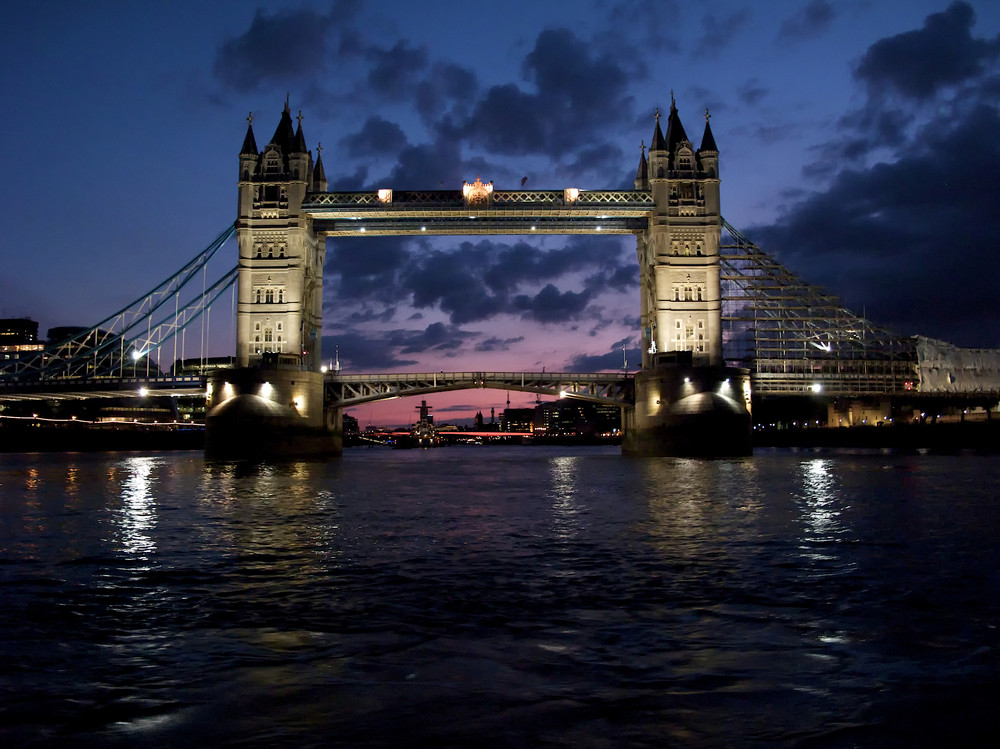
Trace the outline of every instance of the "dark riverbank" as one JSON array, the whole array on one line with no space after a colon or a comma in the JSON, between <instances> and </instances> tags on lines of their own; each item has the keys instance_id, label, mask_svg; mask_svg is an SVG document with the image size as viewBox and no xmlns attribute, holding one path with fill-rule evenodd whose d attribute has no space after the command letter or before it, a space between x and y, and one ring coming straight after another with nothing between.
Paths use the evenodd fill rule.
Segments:
<instances>
[{"instance_id":1,"label":"dark riverbank","mask_svg":"<svg viewBox=\"0 0 1000 749\"><path fill-rule=\"evenodd\" d=\"M939 453L973 450L983 452L1000 452L1000 422L938 424L782 429L755 430L753 436L754 448L860 448L913 450L924 449ZM53 427L24 425L0 427L0 453L204 450L204 428L167 429L162 427L96 427L82 425ZM532 445L578 445L615 444L606 440L564 437L533 441ZM355 446L348 441L344 447Z\"/></svg>"},{"instance_id":2,"label":"dark riverbank","mask_svg":"<svg viewBox=\"0 0 1000 749\"><path fill-rule=\"evenodd\" d=\"M970 450L986 452L1000 452L1000 422L905 424L827 428L770 429L753 431L754 447L872 448L888 448L908 450L924 449L938 453L945 453Z\"/></svg>"},{"instance_id":3,"label":"dark riverbank","mask_svg":"<svg viewBox=\"0 0 1000 749\"><path fill-rule=\"evenodd\" d=\"M205 441L204 429L195 427L180 429L148 427L94 427L81 424L77 426L46 427L42 426L5 426L0 429L0 453L24 452L81 452L203 450Z\"/></svg>"}]
</instances>

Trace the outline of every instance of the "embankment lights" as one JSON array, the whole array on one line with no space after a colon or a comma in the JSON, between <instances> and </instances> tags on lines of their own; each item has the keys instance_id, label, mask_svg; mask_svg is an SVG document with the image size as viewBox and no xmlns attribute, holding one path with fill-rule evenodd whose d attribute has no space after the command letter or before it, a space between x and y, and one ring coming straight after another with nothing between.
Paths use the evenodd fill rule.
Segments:
<instances>
[{"instance_id":1,"label":"embankment lights","mask_svg":"<svg viewBox=\"0 0 1000 749\"><path fill-rule=\"evenodd\" d=\"M265 382L261 385L260 392L260 396L267 398L271 395L273 388L269 382Z\"/></svg>"},{"instance_id":2,"label":"embankment lights","mask_svg":"<svg viewBox=\"0 0 1000 749\"><path fill-rule=\"evenodd\" d=\"M135 361L139 360L144 354L145 353L134 349L131 353L131 358Z\"/></svg>"},{"instance_id":3,"label":"embankment lights","mask_svg":"<svg viewBox=\"0 0 1000 749\"><path fill-rule=\"evenodd\" d=\"M813 393L818 393L822 391L822 385L819 383L813 383L810 388Z\"/></svg>"},{"instance_id":4,"label":"embankment lights","mask_svg":"<svg viewBox=\"0 0 1000 749\"><path fill-rule=\"evenodd\" d=\"M140 397L145 397L147 396L149 391L146 387L140 387L138 391Z\"/></svg>"}]
</instances>

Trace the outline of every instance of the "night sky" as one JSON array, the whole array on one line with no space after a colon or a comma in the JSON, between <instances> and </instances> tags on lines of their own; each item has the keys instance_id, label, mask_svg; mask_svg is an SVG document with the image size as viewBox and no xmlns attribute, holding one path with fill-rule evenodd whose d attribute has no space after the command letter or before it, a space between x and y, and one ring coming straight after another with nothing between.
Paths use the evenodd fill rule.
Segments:
<instances>
[{"instance_id":1,"label":"night sky","mask_svg":"<svg viewBox=\"0 0 1000 749\"><path fill-rule=\"evenodd\" d=\"M995 302L1000 263L1000 3L911 0L681 3L665 0L614 2L313 2L252 4L244 2L38 2L5 5L0 41L3 230L0 317L32 317L41 327L94 324L170 275L235 219L237 166L250 110L258 146L268 143L288 94L313 153L320 142L330 189L455 189L478 176L502 189L599 189L631 189L642 141L650 142L656 108L668 110L672 91L684 126L698 147L707 107L721 156L722 210L727 220L801 277L838 295L849 308L901 334L922 334L969 347L1000 347L1000 309ZM329 239L325 279L324 352L350 371L620 370L624 345L633 370L638 360L638 273L632 237ZM506 404L506 394L466 392L431 398L440 420ZM361 420L408 422L416 404L406 399L357 413ZM226 311L212 311L212 355L233 349ZM512 406L535 403L511 393ZM235 262L234 242L221 265Z\"/></svg>"}]
</instances>

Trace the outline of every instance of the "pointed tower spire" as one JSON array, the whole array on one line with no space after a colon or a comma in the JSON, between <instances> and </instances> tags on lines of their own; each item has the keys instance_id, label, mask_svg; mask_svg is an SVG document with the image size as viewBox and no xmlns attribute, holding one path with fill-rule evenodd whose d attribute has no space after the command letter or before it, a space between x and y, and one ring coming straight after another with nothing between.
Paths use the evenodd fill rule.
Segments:
<instances>
[{"instance_id":1,"label":"pointed tower spire","mask_svg":"<svg viewBox=\"0 0 1000 749\"><path fill-rule=\"evenodd\" d=\"M278 146L286 157L291 153L295 135L287 97L282 115L274 134L269 143Z\"/></svg>"},{"instance_id":2,"label":"pointed tower spire","mask_svg":"<svg viewBox=\"0 0 1000 749\"><path fill-rule=\"evenodd\" d=\"M655 111L655 128L649 151L651 152L661 150L665 150L666 145L660 125L660 114L658 108Z\"/></svg>"},{"instance_id":3,"label":"pointed tower spire","mask_svg":"<svg viewBox=\"0 0 1000 749\"><path fill-rule=\"evenodd\" d=\"M718 153L718 149L710 126L710 116L709 111L706 107L705 114L705 129L703 135L701 146L698 152L713 152Z\"/></svg>"},{"instance_id":4,"label":"pointed tower spire","mask_svg":"<svg viewBox=\"0 0 1000 749\"><path fill-rule=\"evenodd\" d=\"M327 190L327 181L322 161L322 144L317 144L317 157L314 165L312 174L313 182L313 188L315 191L324 192Z\"/></svg>"},{"instance_id":5,"label":"pointed tower spire","mask_svg":"<svg viewBox=\"0 0 1000 749\"><path fill-rule=\"evenodd\" d=\"M294 139L292 145L292 152L301 153L305 153L307 150L302 128L302 120L303 118L301 110L298 115L298 126L294 136Z\"/></svg>"},{"instance_id":6,"label":"pointed tower spire","mask_svg":"<svg viewBox=\"0 0 1000 749\"><path fill-rule=\"evenodd\" d=\"M648 165L645 153L645 146L643 141L641 144L640 158L635 180L635 185L636 189L648 189Z\"/></svg>"},{"instance_id":7,"label":"pointed tower spire","mask_svg":"<svg viewBox=\"0 0 1000 749\"><path fill-rule=\"evenodd\" d=\"M681 124L674 99L673 92L671 92L671 107L667 125L666 138L666 148L672 156L675 149L680 142L688 140L682 124Z\"/></svg>"},{"instance_id":8,"label":"pointed tower spire","mask_svg":"<svg viewBox=\"0 0 1000 749\"><path fill-rule=\"evenodd\" d=\"M239 156L252 156L257 157L259 153L256 143L252 128L253 116L251 111L247 117L248 123L248 128Z\"/></svg>"}]
</instances>

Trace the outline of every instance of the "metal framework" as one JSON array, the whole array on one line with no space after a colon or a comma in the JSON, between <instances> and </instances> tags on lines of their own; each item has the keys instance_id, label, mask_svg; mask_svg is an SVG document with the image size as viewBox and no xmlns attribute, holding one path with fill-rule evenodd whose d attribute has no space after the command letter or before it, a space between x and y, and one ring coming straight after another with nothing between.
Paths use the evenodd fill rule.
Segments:
<instances>
[{"instance_id":1,"label":"metal framework","mask_svg":"<svg viewBox=\"0 0 1000 749\"><path fill-rule=\"evenodd\" d=\"M471 202L458 190L309 193L304 200L301 210L312 219L315 233L325 236L392 235L432 235L637 234L646 228L653 201L651 192L639 190L491 190L483 202Z\"/></svg>"},{"instance_id":2,"label":"metal framework","mask_svg":"<svg viewBox=\"0 0 1000 749\"><path fill-rule=\"evenodd\" d=\"M209 262L217 252L235 233L235 224L229 226L206 248L168 278L124 308L88 329L80 331L63 340L45 346L41 351L28 353L0 363L0 381L71 379L94 377L102 378L141 375L140 368L148 377L150 356L172 338L175 342L175 356L177 335L210 311L212 304L237 281L237 268L233 267L210 286L206 285L205 272ZM202 280L200 291L194 289L199 275ZM182 293L187 301L181 303Z\"/></svg>"},{"instance_id":3,"label":"metal framework","mask_svg":"<svg viewBox=\"0 0 1000 749\"><path fill-rule=\"evenodd\" d=\"M479 388L529 392L623 406L631 402L633 381L624 375L617 373L597 374L522 372L440 372L416 374L365 374L353 375L329 374L324 378L328 404L343 407L360 405L368 402L454 390Z\"/></svg>"},{"instance_id":4,"label":"metal framework","mask_svg":"<svg viewBox=\"0 0 1000 749\"><path fill-rule=\"evenodd\" d=\"M837 396L900 393L914 389L918 382L915 339L898 336L845 309L837 298L798 279L724 220L723 225L731 240L720 245L722 294L723 344L727 362L750 369L755 395L822 393Z\"/></svg>"}]
</instances>

